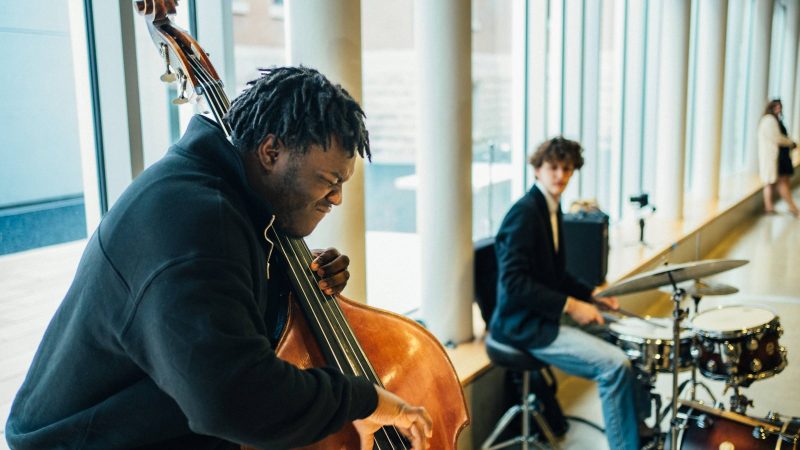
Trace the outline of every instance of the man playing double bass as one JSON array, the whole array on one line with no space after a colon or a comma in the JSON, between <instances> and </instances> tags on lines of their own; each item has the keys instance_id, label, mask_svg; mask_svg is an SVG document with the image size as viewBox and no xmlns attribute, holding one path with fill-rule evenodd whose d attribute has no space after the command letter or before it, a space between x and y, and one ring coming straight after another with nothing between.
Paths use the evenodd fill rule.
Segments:
<instances>
[{"instance_id":1,"label":"man playing double bass","mask_svg":"<svg viewBox=\"0 0 800 450\"><path fill-rule=\"evenodd\" d=\"M424 408L413 406L365 379L342 374L328 367L302 370L276 357L274 349L287 320L288 278L266 235L271 226L292 237L306 237L333 206L342 203L342 186L354 172L355 154L371 156L363 111L346 91L309 67L270 68L235 101L225 119L232 130L230 143L219 126L201 115L193 118L181 140L159 161L139 175L111 209L88 242L71 287L49 325L13 406L4 432L12 449L77 448L237 448L240 443L277 450L315 443L353 420L365 449L372 448L372 434L383 425L394 425L406 435L415 450L427 449L432 420ZM332 248L318 253L311 266L321 277L319 287L328 294L338 294L347 283L349 258Z\"/></svg>"}]
</instances>

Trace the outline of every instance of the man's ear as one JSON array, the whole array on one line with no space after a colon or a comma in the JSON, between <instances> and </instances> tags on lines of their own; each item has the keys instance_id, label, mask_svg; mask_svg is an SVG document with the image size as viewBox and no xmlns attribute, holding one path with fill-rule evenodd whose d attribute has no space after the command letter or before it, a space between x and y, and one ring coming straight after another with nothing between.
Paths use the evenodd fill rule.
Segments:
<instances>
[{"instance_id":1,"label":"man's ear","mask_svg":"<svg viewBox=\"0 0 800 450\"><path fill-rule=\"evenodd\" d=\"M282 146L276 136L272 134L268 134L264 140L259 145L256 150L256 154L262 167L267 170L271 170L275 165L282 153Z\"/></svg>"}]
</instances>

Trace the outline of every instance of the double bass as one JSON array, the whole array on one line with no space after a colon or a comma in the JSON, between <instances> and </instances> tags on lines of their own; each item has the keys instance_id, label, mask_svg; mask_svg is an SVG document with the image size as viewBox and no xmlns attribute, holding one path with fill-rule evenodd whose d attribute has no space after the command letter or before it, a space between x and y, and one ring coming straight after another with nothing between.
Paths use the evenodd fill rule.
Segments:
<instances>
[{"instance_id":1,"label":"double bass","mask_svg":"<svg viewBox=\"0 0 800 450\"><path fill-rule=\"evenodd\" d=\"M319 289L317 276L310 268L313 255L303 240L284 236L272 226L266 237L272 242L286 264L292 287L289 303L288 320L275 351L278 357L300 368L331 366L346 374L361 376L398 395L411 404L425 406L433 421L433 434L429 442L432 450L455 449L458 435L469 421L465 399L456 373L444 349L435 337L419 324L403 316L380 310L348 299L340 295L330 297ZM231 129L223 119L230 106L219 76L198 42L172 22L171 18L176 12L177 0L138 0L133 3L137 11L145 17L150 34L167 66L167 72L161 77L164 82L177 82L181 91L177 104L185 102L187 89L205 100L216 121L230 138ZM351 423L342 430L305 449L356 449L360 447L359 438ZM410 445L397 429L388 425L375 433L374 448L380 450L410 449Z\"/></svg>"}]
</instances>

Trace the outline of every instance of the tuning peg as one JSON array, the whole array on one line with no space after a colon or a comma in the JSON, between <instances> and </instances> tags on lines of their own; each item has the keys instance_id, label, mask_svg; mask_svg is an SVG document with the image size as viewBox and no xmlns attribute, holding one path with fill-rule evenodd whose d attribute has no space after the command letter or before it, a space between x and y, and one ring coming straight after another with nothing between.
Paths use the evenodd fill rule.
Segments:
<instances>
[{"instance_id":1,"label":"tuning peg","mask_svg":"<svg viewBox=\"0 0 800 450\"><path fill-rule=\"evenodd\" d=\"M166 44L162 43L160 46L160 52L164 61L165 65L165 71L160 77L160 81L167 83L175 82L178 79L175 73L172 69L170 64L169 53Z\"/></svg>"},{"instance_id":2,"label":"tuning peg","mask_svg":"<svg viewBox=\"0 0 800 450\"><path fill-rule=\"evenodd\" d=\"M167 66L166 69L165 73L164 73L160 76L160 80L163 82L168 83L174 82L178 79L177 78L174 72L172 71L170 66Z\"/></svg>"},{"instance_id":3,"label":"tuning peg","mask_svg":"<svg viewBox=\"0 0 800 450\"><path fill-rule=\"evenodd\" d=\"M179 96L172 100L173 105L180 105L185 104L190 100L186 95L186 88L187 78L183 72L180 69L177 74L177 77L179 85Z\"/></svg>"}]
</instances>

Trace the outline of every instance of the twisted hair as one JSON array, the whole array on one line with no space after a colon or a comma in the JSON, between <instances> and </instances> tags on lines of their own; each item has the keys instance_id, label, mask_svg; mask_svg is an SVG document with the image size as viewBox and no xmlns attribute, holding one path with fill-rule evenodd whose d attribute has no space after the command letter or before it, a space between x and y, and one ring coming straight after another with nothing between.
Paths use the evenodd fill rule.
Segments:
<instances>
[{"instance_id":1,"label":"twisted hair","mask_svg":"<svg viewBox=\"0 0 800 450\"><path fill-rule=\"evenodd\" d=\"M296 67L276 67L261 69L261 77L248 83L249 88L236 98L224 119L231 127L233 144L242 152L253 152L269 134L273 134L291 151L305 153L310 145L321 145L325 151L329 148L331 138L336 137L351 157L356 153L371 160L368 133L364 123L365 115L362 109L343 87L331 82L316 69L300 66Z\"/></svg>"},{"instance_id":2,"label":"twisted hair","mask_svg":"<svg viewBox=\"0 0 800 450\"><path fill-rule=\"evenodd\" d=\"M541 144L533 154L529 157L529 163L536 169L540 168L544 162L567 162L572 164L575 170L579 170L584 165L584 160L582 155L583 149L578 142L567 139L562 136L558 136Z\"/></svg>"}]
</instances>

